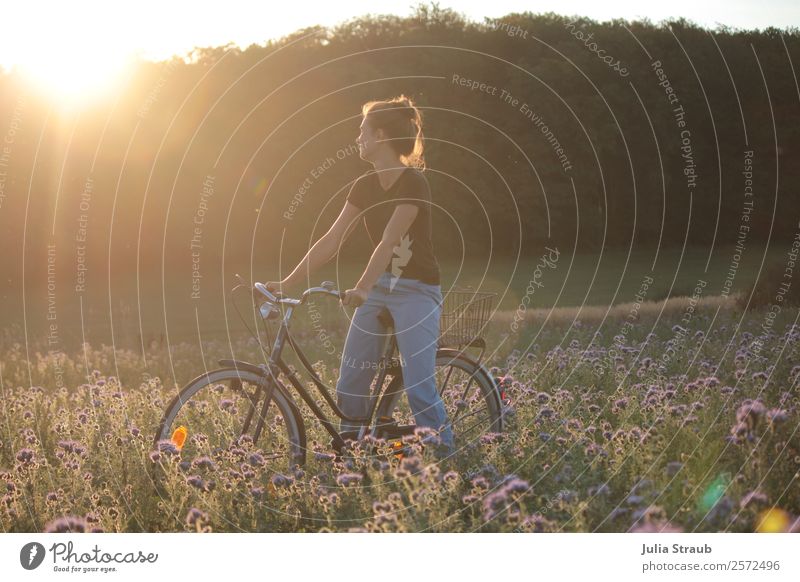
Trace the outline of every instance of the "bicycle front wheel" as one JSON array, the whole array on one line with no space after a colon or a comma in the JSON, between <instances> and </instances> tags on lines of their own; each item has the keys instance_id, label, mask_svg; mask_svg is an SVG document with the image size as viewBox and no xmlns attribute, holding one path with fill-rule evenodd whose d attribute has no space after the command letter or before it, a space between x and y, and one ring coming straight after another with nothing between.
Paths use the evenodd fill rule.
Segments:
<instances>
[{"instance_id":1,"label":"bicycle front wheel","mask_svg":"<svg viewBox=\"0 0 800 582\"><path fill-rule=\"evenodd\" d=\"M491 432L498 433L503 431L502 405L497 387L486 370L463 353L449 349L439 349L436 356L435 373L437 389L444 404L457 446L462 447L477 439L483 434ZM382 428L378 435L390 434L398 426L413 427L414 419L402 382L402 375L397 375L390 384L377 412Z\"/></svg>"},{"instance_id":2,"label":"bicycle front wheel","mask_svg":"<svg viewBox=\"0 0 800 582\"><path fill-rule=\"evenodd\" d=\"M263 409L266 402L263 376L250 371L227 368L205 373L188 383L168 406L156 434L156 447L159 441L169 440L181 444L181 458L191 461L204 455L218 461L241 461L235 453L254 452L261 455L259 462L263 461L276 471L288 471L305 461L305 434L298 412L279 385L273 390L268 409Z\"/></svg>"}]
</instances>

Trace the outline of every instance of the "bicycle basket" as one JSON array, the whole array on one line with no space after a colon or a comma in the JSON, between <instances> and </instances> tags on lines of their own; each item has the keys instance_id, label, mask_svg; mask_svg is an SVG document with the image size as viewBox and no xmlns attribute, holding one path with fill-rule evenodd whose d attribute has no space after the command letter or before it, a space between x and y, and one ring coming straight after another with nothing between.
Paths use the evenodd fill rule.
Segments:
<instances>
[{"instance_id":1,"label":"bicycle basket","mask_svg":"<svg viewBox=\"0 0 800 582\"><path fill-rule=\"evenodd\" d=\"M491 292L479 292L468 289L462 289L450 290L445 294L440 321L440 331L439 346L444 347L458 347L468 344L480 335L487 323L490 315L493 301L497 293Z\"/></svg>"}]
</instances>

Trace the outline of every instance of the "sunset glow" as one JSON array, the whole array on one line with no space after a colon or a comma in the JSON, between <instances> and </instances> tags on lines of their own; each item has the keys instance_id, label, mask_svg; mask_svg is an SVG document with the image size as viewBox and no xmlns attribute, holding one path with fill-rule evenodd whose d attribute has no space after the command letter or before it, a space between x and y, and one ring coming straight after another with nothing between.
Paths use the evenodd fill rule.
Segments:
<instances>
[{"instance_id":1,"label":"sunset glow","mask_svg":"<svg viewBox=\"0 0 800 582\"><path fill-rule=\"evenodd\" d=\"M399 11L395 2L375 0L367 6L357 2L333 4L316 0L304 2L303 9L234 0L222 6L214 2L154 2L150 0L111 3L88 0L69 3L31 0L13 3L4 8L4 32L0 40L0 64L7 70L16 68L42 90L64 104L84 102L117 86L124 73L127 61L135 55L152 60L162 60L174 55L187 55L196 47L224 46L230 44L243 48L256 44L260 45L309 26L319 25L332 27L341 22L364 14L411 13L410 5ZM699 3L681 0L665 4L617 0L600 4L586 0L567 0L557 3L528 3L521 0L501 0L490 5L451 1L439 3L442 8L451 8L477 22L515 12L579 14L598 20L650 18L652 22L682 16L705 26L720 24L737 27L760 28L770 25L796 26L799 20L797 6L788 0L772 0L769 11L762 10L761 5L740 0Z\"/></svg>"}]
</instances>

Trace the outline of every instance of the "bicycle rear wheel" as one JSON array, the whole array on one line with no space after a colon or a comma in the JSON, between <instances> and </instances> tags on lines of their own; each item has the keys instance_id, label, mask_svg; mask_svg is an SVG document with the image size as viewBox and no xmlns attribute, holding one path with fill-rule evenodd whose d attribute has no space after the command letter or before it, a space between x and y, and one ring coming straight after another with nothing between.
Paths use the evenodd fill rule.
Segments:
<instances>
[{"instance_id":1,"label":"bicycle rear wheel","mask_svg":"<svg viewBox=\"0 0 800 582\"><path fill-rule=\"evenodd\" d=\"M436 356L435 371L437 388L444 403L453 431L456 446L460 448L477 439L483 434L490 432L499 433L503 431L502 407L499 392L489 373L466 355L450 349L439 349ZM377 412L381 427L378 431L378 436L389 438L399 433L413 431L415 421L404 389L401 375L397 375L390 384Z\"/></svg>"},{"instance_id":2,"label":"bicycle rear wheel","mask_svg":"<svg viewBox=\"0 0 800 582\"><path fill-rule=\"evenodd\" d=\"M155 436L155 445L164 440L184 441L181 451L182 459L191 461L202 456L208 456L218 462L241 462L242 452L261 454L261 458L255 457L258 465L262 461L275 471L289 471L297 464L303 465L305 460L305 432L298 412L280 386L274 390L268 408L264 410L265 396L262 376L251 371L226 368L205 373L188 383L168 406ZM185 431L183 439L175 433L181 426Z\"/></svg>"}]
</instances>

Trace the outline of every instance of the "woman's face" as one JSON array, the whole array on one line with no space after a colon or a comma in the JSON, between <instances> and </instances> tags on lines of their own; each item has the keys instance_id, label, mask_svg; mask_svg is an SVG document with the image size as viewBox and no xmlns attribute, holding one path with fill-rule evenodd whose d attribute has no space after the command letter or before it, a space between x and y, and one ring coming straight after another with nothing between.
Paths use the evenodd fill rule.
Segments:
<instances>
[{"instance_id":1,"label":"woman's face","mask_svg":"<svg viewBox=\"0 0 800 582\"><path fill-rule=\"evenodd\" d=\"M375 153L386 144L381 143L382 133L379 129L376 133L369 123L366 116L364 116L360 128L360 133L356 141L359 148L360 157L366 161L371 161L375 159Z\"/></svg>"}]
</instances>

